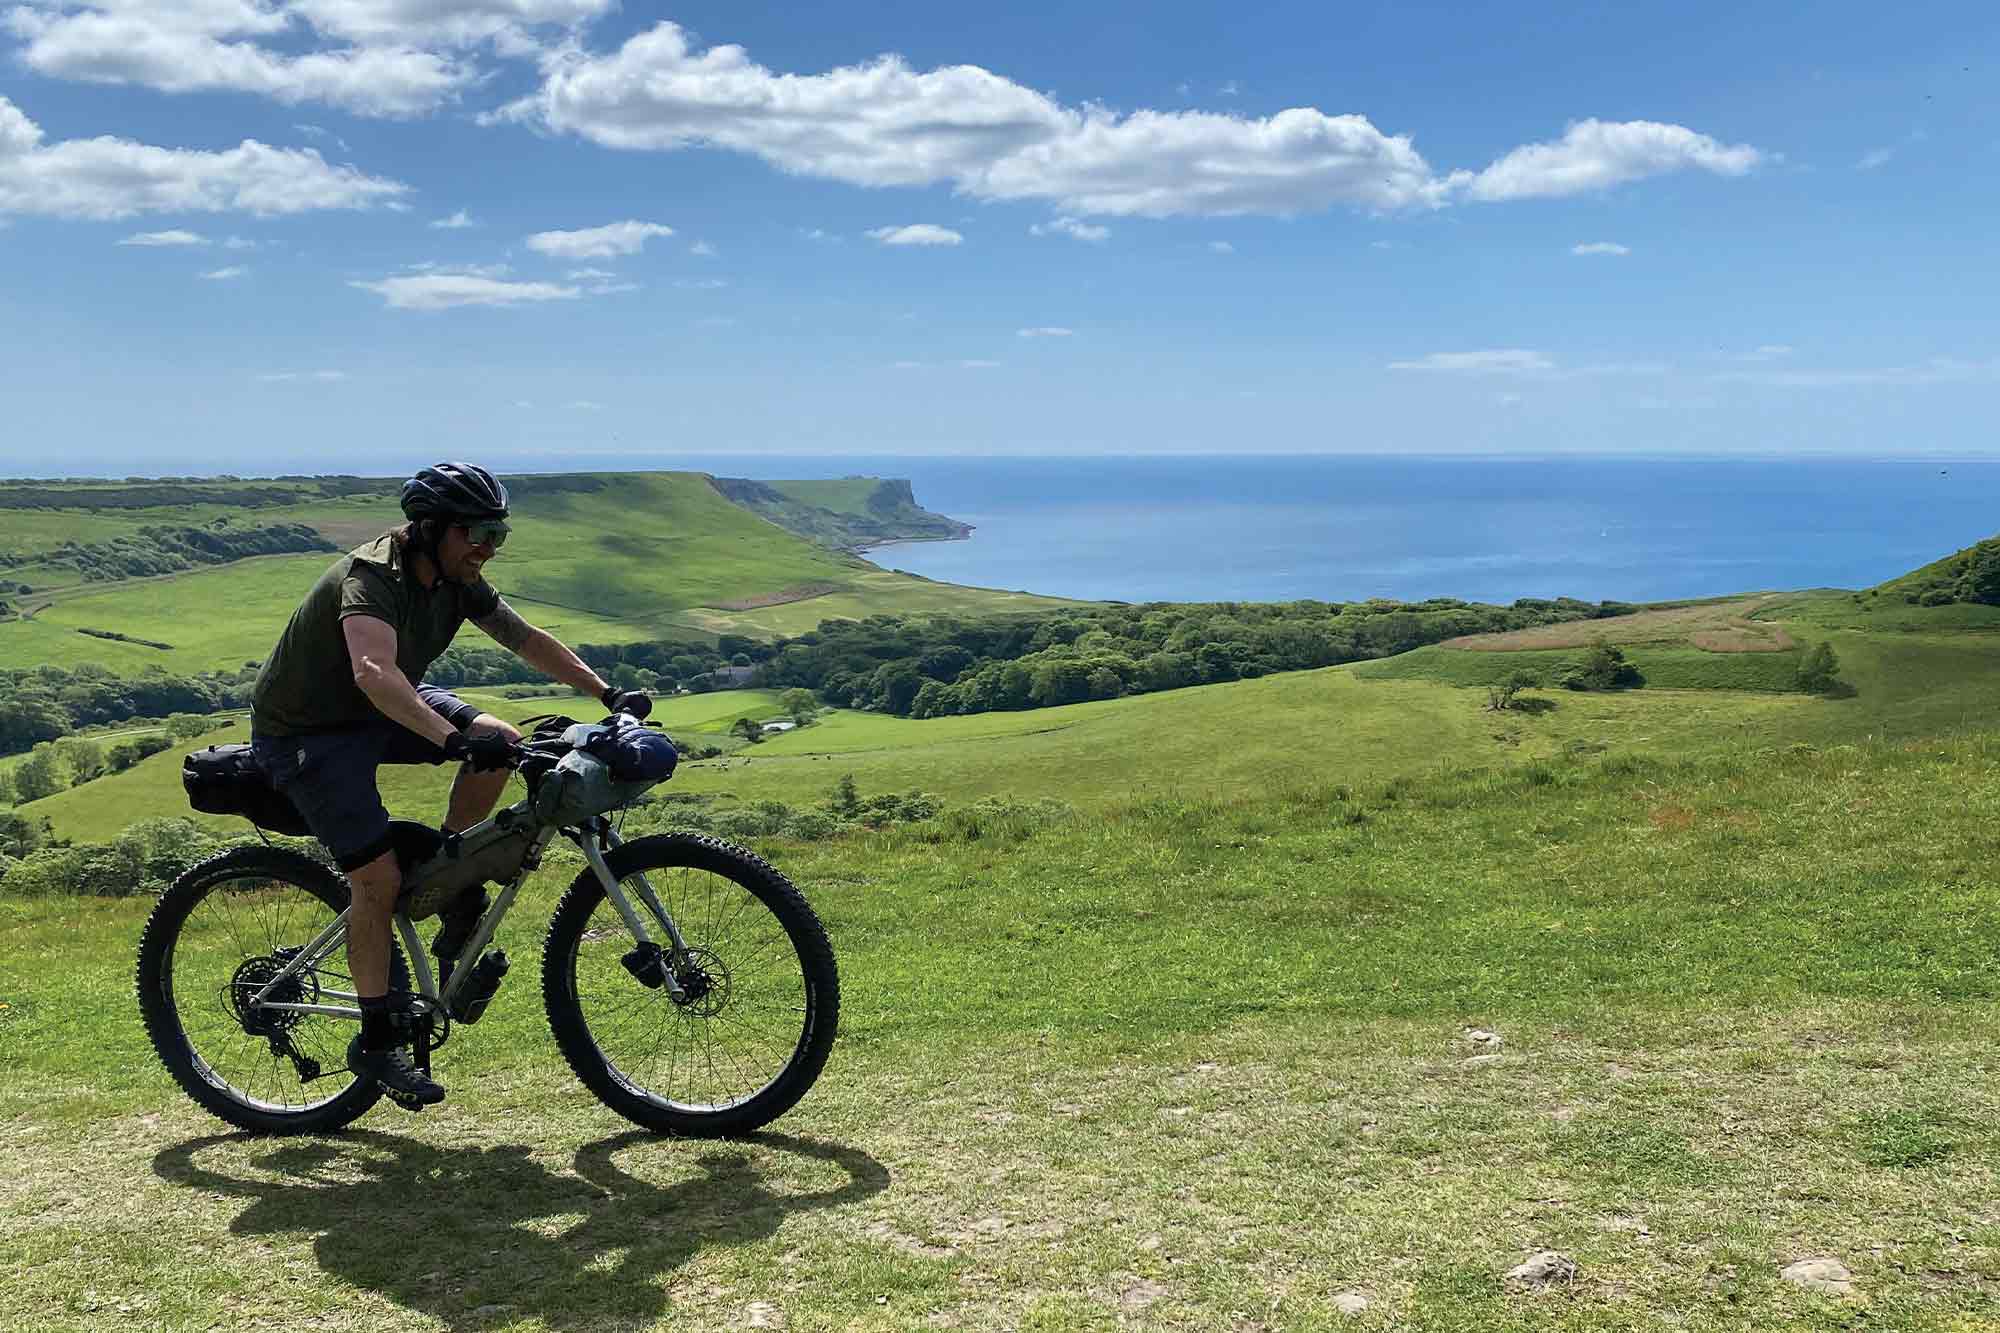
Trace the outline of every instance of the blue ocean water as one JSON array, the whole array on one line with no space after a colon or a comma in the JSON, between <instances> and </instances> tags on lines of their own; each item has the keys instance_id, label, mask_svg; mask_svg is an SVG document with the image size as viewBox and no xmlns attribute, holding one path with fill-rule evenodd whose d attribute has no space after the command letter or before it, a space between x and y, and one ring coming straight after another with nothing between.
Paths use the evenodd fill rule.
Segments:
<instances>
[{"instance_id":1,"label":"blue ocean water","mask_svg":"<svg viewBox=\"0 0 2000 1333\"><path fill-rule=\"evenodd\" d=\"M841 459L765 457L646 463L765 478L858 475L909 477L919 504L977 526L967 541L897 544L870 553L875 562L952 582L1095 599L1150 600L1420 599L1437 595L1503 603L1525 595L1652 601L1768 589L1869 586L2000 531L2000 463L1950 460L1479 458L1336 456L1005 458L890 457Z\"/></svg>"}]
</instances>

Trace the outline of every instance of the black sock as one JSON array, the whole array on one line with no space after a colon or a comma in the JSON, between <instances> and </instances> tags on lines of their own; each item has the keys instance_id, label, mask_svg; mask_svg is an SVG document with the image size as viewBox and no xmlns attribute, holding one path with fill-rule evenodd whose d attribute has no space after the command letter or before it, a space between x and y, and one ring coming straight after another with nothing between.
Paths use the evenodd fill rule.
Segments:
<instances>
[{"instance_id":1,"label":"black sock","mask_svg":"<svg viewBox=\"0 0 2000 1333\"><path fill-rule=\"evenodd\" d=\"M373 1050L387 1049L396 1045L396 1034L392 1023L389 997L384 996L360 997L359 1001L362 1017L361 1044L364 1049Z\"/></svg>"}]
</instances>

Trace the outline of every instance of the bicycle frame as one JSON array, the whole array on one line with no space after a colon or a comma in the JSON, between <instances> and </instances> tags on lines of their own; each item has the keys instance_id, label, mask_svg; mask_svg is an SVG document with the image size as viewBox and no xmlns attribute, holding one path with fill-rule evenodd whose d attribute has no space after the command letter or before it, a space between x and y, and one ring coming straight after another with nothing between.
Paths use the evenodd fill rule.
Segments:
<instances>
[{"instance_id":1,"label":"bicycle frame","mask_svg":"<svg viewBox=\"0 0 2000 1333\"><path fill-rule=\"evenodd\" d=\"M435 982L428 955L407 912L397 911L392 920L411 963L420 1013L450 1012L450 1007L474 969L456 964L481 956L530 873L539 867L542 851L558 832L574 841L639 947L657 943L608 864L606 852L615 852L624 842L601 814L577 826L546 825L537 830L521 866L482 915L468 942L454 958L450 980L440 989ZM345 943L349 909L345 909L250 999L248 1008L361 1019L357 993L322 989L320 997L348 1003L331 1004L272 1001L268 998L281 983L333 955ZM640 903L671 941L670 960L685 956L686 942L645 875L632 875ZM518 819L527 813L524 801L464 832L469 839L485 831L502 815ZM664 970L664 987L676 1003L687 999L672 965Z\"/></svg>"}]
</instances>

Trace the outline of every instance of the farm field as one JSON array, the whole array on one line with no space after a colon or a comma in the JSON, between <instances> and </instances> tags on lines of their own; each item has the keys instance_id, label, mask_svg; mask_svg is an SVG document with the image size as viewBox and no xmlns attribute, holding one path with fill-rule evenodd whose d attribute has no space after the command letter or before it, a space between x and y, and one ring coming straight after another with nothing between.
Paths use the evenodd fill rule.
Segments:
<instances>
[{"instance_id":1,"label":"farm field","mask_svg":"<svg viewBox=\"0 0 2000 1333\"><path fill-rule=\"evenodd\" d=\"M336 1329L692 1327L1234 1328L1250 1309L1263 1328L1631 1329L1666 1311L1700 1329L1830 1328L1971 1329L1999 1315L2000 1231L1990 1213L2000 1114L1990 1030L2000 1011L1984 866L2000 800L2000 737L1786 751L1748 745L1700 758L1595 757L1343 787L1114 803L1015 840L929 841L919 829L765 850L813 896L841 955L844 1035L819 1086L769 1133L731 1145L637 1135L577 1088L549 1043L532 978L541 926L568 870L539 874L499 941L523 962L482 1025L459 1033L438 1063L452 1099L421 1118L379 1108L345 1136L300 1142L242 1138L196 1112L159 1070L131 1013L129 960L144 901L0 899L0 1116L16 1152L0 1205L18 1275L0 1291L0 1327L248 1325L309 1317ZM1844 1302L1781 1281L1783 1266L1817 1256L1845 1263L1856 1293ZM1503 1274L1544 1248L1574 1261L1575 1279L1542 1288Z\"/></svg>"}]
</instances>

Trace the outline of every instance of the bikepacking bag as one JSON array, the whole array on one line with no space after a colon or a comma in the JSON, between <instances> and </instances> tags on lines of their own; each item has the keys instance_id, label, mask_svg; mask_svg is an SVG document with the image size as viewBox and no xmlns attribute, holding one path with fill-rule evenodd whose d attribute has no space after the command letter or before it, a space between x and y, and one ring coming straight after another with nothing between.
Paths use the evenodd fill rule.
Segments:
<instances>
[{"instance_id":1,"label":"bikepacking bag","mask_svg":"<svg viewBox=\"0 0 2000 1333\"><path fill-rule=\"evenodd\" d=\"M244 816L259 827L282 835L306 836L310 830L288 796L272 787L262 768L254 762L249 744L238 743L208 747L185 756L182 775L191 808L201 813Z\"/></svg>"},{"instance_id":2,"label":"bikepacking bag","mask_svg":"<svg viewBox=\"0 0 2000 1333\"><path fill-rule=\"evenodd\" d=\"M535 815L540 821L568 825L621 806L672 774L678 756L669 740L660 733L637 727L614 729L600 724L578 724L565 729L562 740L573 748L542 778L535 795Z\"/></svg>"}]
</instances>

